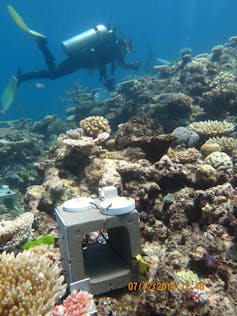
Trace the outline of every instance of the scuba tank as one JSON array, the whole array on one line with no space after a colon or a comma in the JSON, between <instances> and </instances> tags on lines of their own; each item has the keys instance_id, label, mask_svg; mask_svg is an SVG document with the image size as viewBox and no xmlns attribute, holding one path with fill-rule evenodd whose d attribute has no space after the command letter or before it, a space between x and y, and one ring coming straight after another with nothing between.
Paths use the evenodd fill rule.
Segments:
<instances>
[{"instance_id":1,"label":"scuba tank","mask_svg":"<svg viewBox=\"0 0 237 316\"><path fill-rule=\"evenodd\" d=\"M62 45L65 53L69 56L75 55L82 50L87 49L94 49L99 40L100 41L107 37L111 31L106 26L102 25L99 25L86 31L73 37L62 42Z\"/></svg>"}]
</instances>

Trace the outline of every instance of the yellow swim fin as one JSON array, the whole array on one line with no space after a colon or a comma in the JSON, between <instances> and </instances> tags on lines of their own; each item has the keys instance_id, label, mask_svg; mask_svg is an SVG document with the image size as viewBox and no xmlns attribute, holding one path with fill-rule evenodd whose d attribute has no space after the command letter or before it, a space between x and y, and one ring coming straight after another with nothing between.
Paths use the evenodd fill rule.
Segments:
<instances>
[{"instance_id":1,"label":"yellow swim fin","mask_svg":"<svg viewBox=\"0 0 237 316\"><path fill-rule=\"evenodd\" d=\"M12 6L8 5L7 4L7 8L9 13L16 24L23 30L28 34L36 38L46 38L46 36L33 30L29 29L21 17L15 10Z\"/></svg>"},{"instance_id":2,"label":"yellow swim fin","mask_svg":"<svg viewBox=\"0 0 237 316\"><path fill-rule=\"evenodd\" d=\"M7 110L10 106L14 100L16 93L18 82L18 80L15 75L13 75L10 81L6 87L1 97L1 101L2 111L3 113L7 111Z\"/></svg>"}]
</instances>

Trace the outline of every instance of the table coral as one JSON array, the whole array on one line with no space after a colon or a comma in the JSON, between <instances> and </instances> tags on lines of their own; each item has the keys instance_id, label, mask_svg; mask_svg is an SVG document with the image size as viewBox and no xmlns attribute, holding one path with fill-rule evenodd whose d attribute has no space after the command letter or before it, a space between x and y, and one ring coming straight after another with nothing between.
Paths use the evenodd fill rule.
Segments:
<instances>
[{"instance_id":1,"label":"table coral","mask_svg":"<svg viewBox=\"0 0 237 316\"><path fill-rule=\"evenodd\" d=\"M103 132L101 131L96 134L95 137L89 136L85 136L82 130L78 128L73 130L69 130L64 134L62 134L58 137L57 142L60 145L64 144L73 147L81 148L80 149L85 151L86 149L89 150L94 146L98 144L103 142L108 139L110 135L109 133L105 131Z\"/></svg>"},{"instance_id":2,"label":"table coral","mask_svg":"<svg viewBox=\"0 0 237 316\"><path fill-rule=\"evenodd\" d=\"M220 122L222 121L212 120L208 120L206 121L202 121L190 123L188 126L189 129L194 131L201 135L212 137L210 136L220 136L224 135L229 134L234 131L235 128L233 124L226 121Z\"/></svg>"}]
</instances>

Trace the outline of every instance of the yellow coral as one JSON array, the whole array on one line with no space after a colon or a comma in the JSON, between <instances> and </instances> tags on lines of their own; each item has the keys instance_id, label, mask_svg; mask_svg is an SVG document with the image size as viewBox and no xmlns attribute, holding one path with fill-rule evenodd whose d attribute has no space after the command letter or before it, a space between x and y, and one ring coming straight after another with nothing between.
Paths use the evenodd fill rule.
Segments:
<instances>
[{"instance_id":1,"label":"yellow coral","mask_svg":"<svg viewBox=\"0 0 237 316\"><path fill-rule=\"evenodd\" d=\"M232 137L227 137L223 136L221 137L212 137L207 140L205 144L212 144L214 143L219 145L221 149L221 151L223 151L228 154L231 154L233 150L237 148L237 139Z\"/></svg>"},{"instance_id":2,"label":"yellow coral","mask_svg":"<svg viewBox=\"0 0 237 316\"><path fill-rule=\"evenodd\" d=\"M217 179L217 173L215 169L211 165L207 164L203 164L198 166L196 175L197 177L197 181L200 182L211 185L213 185L216 183Z\"/></svg>"},{"instance_id":3,"label":"yellow coral","mask_svg":"<svg viewBox=\"0 0 237 316\"><path fill-rule=\"evenodd\" d=\"M182 270L175 273L175 274L179 281L184 283L187 282L191 283L198 282L199 282L199 278L197 274L192 271L193 270L185 269L187 270Z\"/></svg>"},{"instance_id":4,"label":"yellow coral","mask_svg":"<svg viewBox=\"0 0 237 316\"><path fill-rule=\"evenodd\" d=\"M221 146L217 143L214 142L212 143L207 142L203 144L200 149L204 156L206 156L212 153L213 152L217 151L221 151Z\"/></svg>"},{"instance_id":5,"label":"yellow coral","mask_svg":"<svg viewBox=\"0 0 237 316\"><path fill-rule=\"evenodd\" d=\"M178 284L178 288L183 291L184 290L188 290L192 284L193 285L195 286L199 281L199 278L197 274L192 271L193 270L185 269L187 270L182 270L175 273L175 274L177 278L180 282L180 284Z\"/></svg>"},{"instance_id":6,"label":"yellow coral","mask_svg":"<svg viewBox=\"0 0 237 316\"><path fill-rule=\"evenodd\" d=\"M111 133L111 129L108 120L102 116L91 116L84 119L79 122L81 128L84 130L85 134L89 135L90 136L95 137L99 134L103 132Z\"/></svg>"},{"instance_id":7,"label":"yellow coral","mask_svg":"<svg viewBox=\"0 0 237 316\"><path fill-rule=\"evenodd\" d=\"M195 162L202 157L200 153L197 149L193 148L181 149L175 149L169 148L168 153L169 157L174 161L178 163L182 163L182 164Z\"/></svg>"},{"instance_id":8,"label":"yellow coral","mask_svg":"<svg viewBox=\"0 0 237 316\"><path fill-rule=\"evenodd\" d=\"M49 312L52 307L65 292L65 285L62 284L63 280L63 276L60 276L60 268L56 265L50 265L48 260L44 257L38 256L26 251L15 256L15 254L3 252L0 256L0 316L27 316L31 315L44 316Z\"/></svg>"}]
</instances>

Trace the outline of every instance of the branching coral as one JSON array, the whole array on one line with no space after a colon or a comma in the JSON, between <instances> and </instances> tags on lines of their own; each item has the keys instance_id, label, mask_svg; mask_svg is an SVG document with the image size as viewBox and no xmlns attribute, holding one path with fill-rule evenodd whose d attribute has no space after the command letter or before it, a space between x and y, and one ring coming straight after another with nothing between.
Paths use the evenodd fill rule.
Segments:
<instances>
[{"instance_id":1,"label":"branching coral","mask_svg":"<svg viewBox=\"0 0 237 316\"><path fill-rule=\"evenodd\" d=\"M233 150L237 148L237 139L232 137L227 137L223 136L221 137L212 137L208 139L204 145L207 144L218 144L220 147L221 151L223 151L227 153L227 154L231 154Z\"/></svg>"},{"instance_id":2,"label":"branching coral","mask_svg":"<svg viewBox=\"0 0 237 316\"><path fill-rule=\"evenodd\" d=\"M39 256L39 257L27 251L14 256L16 254L3 252L0 256L0 314L3 316L27 316L31 315L38 316L45 316L60 297L64 295L65 291L65 285L63 285L63 276L60 276L60 268L57 266L52 266L46 258Z\"/></svg>"},{"instance_id":3,"label":"branching coral","mask_svg":"<svg viewBox=\"0 0 237 316\"><path fill-rule=\"evenodd\" d=\"M237 91L236 77L233 73L226 71L221 71L213 78L209 85L209 91L203 93L201 105L207 112L212 114L224 112L227 110L233 110L235 111L237 103L237 96L236 89Z\"/></svg>"},{"instance_id":4,"label":"branching coral","mask_svg":"<svg viewBox=\"0 0 237 316\"><path fill-rule=\"evenodd\" d=\"M190 123L188 126L189 129L196 132L201 135L208 136L220 136L224 135L229 134L234 131L234 127L235 128L233 124L226 121L220 122L222 121L213 120L215 121L209 120L207 121L202 121Z\"/></svg>"}]
</instances>

